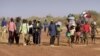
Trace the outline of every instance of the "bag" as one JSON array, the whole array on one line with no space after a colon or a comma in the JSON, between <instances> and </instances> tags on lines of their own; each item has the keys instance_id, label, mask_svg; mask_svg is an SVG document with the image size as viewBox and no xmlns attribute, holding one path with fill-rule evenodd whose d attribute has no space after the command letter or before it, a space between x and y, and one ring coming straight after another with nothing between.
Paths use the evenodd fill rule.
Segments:
<instances>
[{"instance_id":1,"label":"bag","mask_svg":"<svg viewBox=\"0 0 100 56\"><path fill-rule=\"evenodd\" d=\"M69 37L71 36L71 33L70 32L66 32L66 36Z\"/></svg>"}]
</instances>

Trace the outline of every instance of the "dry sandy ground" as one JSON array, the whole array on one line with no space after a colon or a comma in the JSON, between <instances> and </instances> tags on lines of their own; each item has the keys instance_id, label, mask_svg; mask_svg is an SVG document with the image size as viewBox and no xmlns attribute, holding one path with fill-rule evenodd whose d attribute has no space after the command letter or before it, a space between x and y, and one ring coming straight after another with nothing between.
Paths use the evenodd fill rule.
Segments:
<instances>
[{"instance_id":1,"label":"dry sandy ground","mask_svg":"<svg viewBox=\"0 0 100 56\"><path fill-rule=\"evenodd\" d=\"M66 36L65 38L65 33L63 32L61 36L60 42L60 46L56 46L56 45L55 43L55 47L53 47L49 46L49 36L46 35L46 33L43 33L42 36L42 42L41 46L33 45L26 46L18 45L20 46L16 45L11 45L11 46L7 44L2 44L4 43L0 44L0 56L100 56L100 39L98 38L96 42L96 44L91 44L91 43L90 41L89 45L81 44L75 44L74 43L73 48L69 47L67 41Z\"/></svg>"}]
</instances>

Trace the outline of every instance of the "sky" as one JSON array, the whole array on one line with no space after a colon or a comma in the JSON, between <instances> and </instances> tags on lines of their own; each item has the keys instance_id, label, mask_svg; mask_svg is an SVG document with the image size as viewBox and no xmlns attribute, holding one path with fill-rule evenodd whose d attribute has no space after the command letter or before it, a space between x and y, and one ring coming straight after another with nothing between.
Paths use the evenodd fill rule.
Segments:
<instances>
[{"instance_id":1,"label":"sky","mask_svg":"<svg viewBox=\"0 0 100 56\"><path fill-rule=\"evenodd\" d=\"M79 13L77 14L81 13L86 10L96 10L94 11L100 12L100 6L99 8L100 4L100 0L0 0L0 17L4 16L9 17L15 17L20 16L25 18L26 17L36 16L43 17L47 15L58 16L66 16L70 13L75 13L73 14Z\"/></svg>"}]
</instances>

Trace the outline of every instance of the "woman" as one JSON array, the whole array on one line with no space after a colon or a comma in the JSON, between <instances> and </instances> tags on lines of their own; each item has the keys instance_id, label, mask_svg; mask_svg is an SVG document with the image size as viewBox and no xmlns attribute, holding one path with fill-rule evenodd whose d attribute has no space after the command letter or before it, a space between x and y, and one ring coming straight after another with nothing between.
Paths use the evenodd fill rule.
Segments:
<instances>
[{"instance_id":1,"label":"woman","mask_svg":"<svg viewBox=\"0 0 100 56\"><path fill-rule=\"evenodd\" d=\"M9 35L8 42L9 44L13 44L14 42L14 33L16 29L16 26L14 22L13 18L11 18L9 23L8 24L8 29Z\"/></svg>"},{"instance_id":2,"label":"woman","mask_svg":"<svg viewBox=\"0 0 100 56\"><path fill-rule=\"evenodd\" d=\"M27 42L27 40L28 36L27 38L28 31L28 27L27 20L23 19L22 25L20 27L20 32L23 40L22 41L24 46L26 46Z\"/></svg>"}]
</instances>

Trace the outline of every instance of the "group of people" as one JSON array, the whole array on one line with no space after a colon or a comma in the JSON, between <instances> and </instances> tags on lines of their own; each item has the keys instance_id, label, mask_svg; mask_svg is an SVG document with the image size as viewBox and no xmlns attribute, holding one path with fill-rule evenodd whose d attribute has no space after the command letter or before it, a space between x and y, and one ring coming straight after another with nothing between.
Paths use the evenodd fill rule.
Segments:
<instances>
[{"instance_id":1,"label":"group of people","mask_svg":"<svg viewBox=\"0 0 100 56\"><path fill-rule=\"evenodd\" d=\"M8 42L10 45L14 43L14 39L17 45L18 43L19 45L19 40L21 39L23 40L21 40L24 46L29 45L31 41L29 40L32 40L33 44L38 45L42 44L41 43L41 36L42 30L44 27L44 32L46 32L48 28L47 36L48 34L50 37L50 45L53 46L54 46L55 40L57 37L57 45L59 45L59 42L62 29L62 23L59 21L55 22L54 20L51 20L49 24L47 20L43 21L45 22L43 23L42 24L40 20L35 20L35 19L32 21L27 21L26 19L22 19L22 21L20 17L17 17L15 21L13 18L10 18L10 20L8 23L4 18L1 23L2 29L2 37L5 36L4 33L5 32L7 31L9 33ZM98 32L96 29L96 22L92 21L94 22L88 23L88 21L82 22L84 21L78 21L76 22L75 22L71 25L68 23L66 26L67 31L66 32L66 36L68 40L69 45L72 46L72 43L86 43L88 44L89 33L91 36L92 42L95 43L95 35L96 31ZM69 20L67 21L69 22Z\"/></svg>"},{"instance_id":2,"label":"group of people","mask_svg":"<svg viewBox=\"0 0 100 56\"><path fill-rule=\"evenodd\" d=\"M68 42L71 47L73 43L77 43L78 44L79 43L88 44L89 40L88 42L90 36L93 44L94 43L95 45L95 41L96 37L95 38L96 34L97 33L98 33L96 25L96 22L94 21L90 22L88 21L84 21L80 20L82 21L75 21L75 23L71 24L72 25L68 24L66 25L67 29L66 36L68 38ZM69 20L68 21L69 23Z\"/></svg>"},{"instance_id":3,"label":"group of people","mask_svg":"<svg viewBox=\"0 0 100 56\"><path fill-rule=\"evenodd\" d=\"M29 45L32 39L33 44L38 45L42 44L41 43L41 33L43 32L41 32L44 27L44 32L46 32L48 28L48 33L46 34L51 36L50 40L50 44L51 46L54 45L55 37L59 37L57 38L58 40L58 46L59 44L59 40L61 28L59 24L59 23L54 24L56 23L52 20L51 20L49 24L46 19L43 24L42 24L40 20L33 19L35 20L31 21L27 21L26 19L22 19L22 21L20 17L15 18L17 19L10 18L10 20L11 21L7 22L4 17L1 23L2 28L3 30L2 31L2 35L3 35L1 38L6 34L3 34L3 33L7 31L9 33L8 36L9 34L8 40L8 44L11 44L9 45L14 44L14 39L17 45L18 43L19 45L19 40L22 39L21 42L22 42L24 46Z\"/></svg>"}]
</instances>

